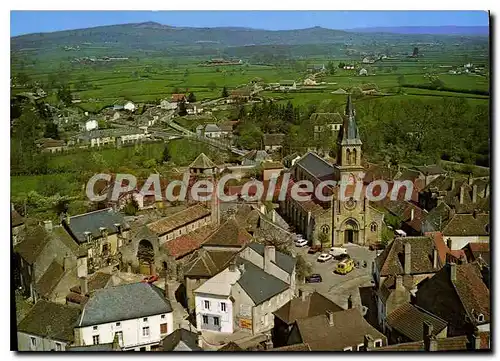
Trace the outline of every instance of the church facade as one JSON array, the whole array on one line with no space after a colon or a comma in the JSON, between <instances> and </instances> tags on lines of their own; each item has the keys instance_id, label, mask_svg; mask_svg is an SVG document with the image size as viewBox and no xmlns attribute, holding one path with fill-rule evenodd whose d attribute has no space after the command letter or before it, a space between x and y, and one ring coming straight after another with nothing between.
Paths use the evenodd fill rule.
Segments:
<instances>
[{"instance_id":1,"label":"church facade","mask_svg":"<svg viewBox=\"0 0 500 361\"><path fill-rule=\"evenodd\" d=\"M368 245L380 241L381 237L383 218L383 213L371 206L369 201L364 196L364 186L358 200L351 196L356 182L363 184L364 169L361 163L362 157L362 145L350 96L348 96L347 103L342 126L338 134L337 145L337 164L331 164L314 152L309 152L296 162L290 170L293 182L304 180L310 180L315 186L326 180L334 180L338 182L344 179L349 181L345 198L340 196L340 186L330 187L327 191L334 199L330 202L322 202L316 199L305 201L297 201L287 194L287 200L280 203L280 209L289 222L314 245L318 245L322 243L323 247L334 246L340 246L347 243L353 243L361 245Z\"/></svg>"}]
</instances>

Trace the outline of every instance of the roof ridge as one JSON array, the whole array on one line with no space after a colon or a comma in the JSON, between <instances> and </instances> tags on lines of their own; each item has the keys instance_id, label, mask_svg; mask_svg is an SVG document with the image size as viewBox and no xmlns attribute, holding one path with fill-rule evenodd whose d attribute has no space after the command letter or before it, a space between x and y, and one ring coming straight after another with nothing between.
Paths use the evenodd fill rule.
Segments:
<instances>
[{"instance_id":1,"label":"roof ridge","mask_svg":"<svg viewBox=\"0 0 500 361\"><path fill-rule=\"evenodd\" d=\"M99 212L103 212L106 211L111 213L113 210L112 206L107 208L88 212L82 214L71 216L69 217L71 218L75 218Z\"/></svg>"}]
</instances>

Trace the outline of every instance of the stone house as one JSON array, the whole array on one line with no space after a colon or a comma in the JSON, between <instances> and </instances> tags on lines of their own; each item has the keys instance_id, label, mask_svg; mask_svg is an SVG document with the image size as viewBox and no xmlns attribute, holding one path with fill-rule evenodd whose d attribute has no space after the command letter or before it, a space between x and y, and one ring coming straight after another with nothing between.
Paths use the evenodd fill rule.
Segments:
<instances>
[{"instance_id":1,"label":"stone house","mask_svg":"<svg viewBox=\"0 0 500 361\"><path fill-rule=\"evenodd\" d=\"M213 175L217 173L218 169L214 162L203 153L201 153L189 166L189 170L191 174Z\"/></svg>"},{"instance_id":2,"label":"stone house","mask_svg":"<svg viewBox=\"0 0 500 361\"><path fill-rule=\"evenodd\" d=\"M281 91L285 91L296 90L297 88L296 82L292 80L281 80L279 84L279 90Z\"/></svg>"},{"instance_id":3,"label":"stone house","mask_svg":"<svg viewBox=\"0 0 500 361\"><path fill-rule=\"evenodd\" d=\"M90 147L113 146L119 147L125 144L134 144L146 139L148 135L146 131L136 128L117 128L113 129L106 129L94 130L80 134L76 138L76 145L85 145Z\"/></svg>"},{"instance_id":4,"label":"stone house","mask_svg":"<svg viewBox=\"0 0 500 361\"><path fill-rule=\"evenodd\" d=\"M443 236L447 243L448 247L452 250L460 250L468 244L471 243L482 243L489 244L490 240L490 214L478 214L477 212L473 212L473 214L454 214L442 231Z\"/></svg>"},{"instance_id":5,"label":"stone house","mask_svg":"<svg viewBox=\"0 0 500 361\"><path fill-rule=\"evenodd\" d=\"M79 316L81 311L79 308L46 301L44 300L39 300L17 326L17 351L66 351L68 346L72 344L74 339L73 327Z\"/></svg>"},{"instance_id":6,"label":"stone house","mask_svg":"<svg viewBox=\"0 0 500 361\"><path fill-rule=\"evenodd\" d=\"M316 140L321 138L323 134L330 137L336 135L340 130L343 123L343 119L339 112L334 113L315 113L311 114L309 121L313 125L314 129L314 139ZM330 131L329 132L325 134L326 131Z\"/></svg>"},{"instance_id":7,"label":"stone house","mask_svg":"<svg viewBox=\"0 0 500 361\"><path fill-rule=\"evenodd\" d=\"M80 346L103 344L110 344L116 337L120 346L126 351L150 351L152 347L159 345L162 338L174 332L173 309L163 290L154 285L146 283L132 283L107 288L96 291L84 306L82 312L75 325L75 345Z\"/></svg>"},{"instance_id":8,"label":"stone house","mask_svg":"<svg viewBox=\"0 0 500 361\"><path fill-rule=\"evenodd\" d=\"M264 134L262 137L262 143L265 151L268 152L273 152L282 148L285 137L285 135L283 134Z\"/></svg>"},{"instance_id":9,"label":"stone house","mask_svg":"<svg viewBox=\"0 0 500 361\"><path fill-rule=\"evenodd\" d=\"M262 171L262 177L263 181L268 181L272 178L278 178L284 168L282 164L280 162L272 161L265 161L261 163Z\"/></svg>"},{"instance_id":10,"label":"stone house","mask_svg":"<svg viewBox=\"0 0 500 361\"><path fill-rule=\"evenodd\" d=\"M65 151L68 148L65 141L63 140L57 140L50 138L44 138L36 141L37 145L37 146L43 154L44 153L56 153Z\"/></svg>"},{"instance_id":11,"label":"stone house","mask_svg":"<svg viewBox=\"0 0 500 361\"><path fill-rule=\"evenodd\" d=\"M419 287L414 304L439 317L448 323L448 336L473 335L477 330L481 332L489 332L491 319L490 302L490 292L483 279L482 266L477 263L470 263L458 265L453 262L445 266L430 279Z\"/></svg>"}]
</instances>

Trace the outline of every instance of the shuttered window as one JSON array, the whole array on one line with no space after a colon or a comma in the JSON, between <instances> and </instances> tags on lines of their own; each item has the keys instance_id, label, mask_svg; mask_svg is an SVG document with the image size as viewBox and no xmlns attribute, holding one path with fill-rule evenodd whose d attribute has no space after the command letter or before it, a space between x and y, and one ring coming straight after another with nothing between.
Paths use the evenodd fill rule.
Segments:
<instances>
[{"instance_id":1,"label":"shuttered window","mask_svg":"<svg viewBox=\"0 0 500 361\"><path fill-rule=\"evenodd\" d=\"M164 324L160 324L160 332L161 334L165 334L169 331L166 330L168 330L167 323L162 323Z\"/></svg>"}]
</instances>

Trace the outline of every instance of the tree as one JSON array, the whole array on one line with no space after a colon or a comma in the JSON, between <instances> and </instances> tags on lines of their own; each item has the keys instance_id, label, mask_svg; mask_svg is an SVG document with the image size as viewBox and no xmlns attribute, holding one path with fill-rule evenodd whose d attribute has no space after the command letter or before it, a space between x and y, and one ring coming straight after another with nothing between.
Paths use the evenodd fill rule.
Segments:
<instances>
[{"instance_id":1,"label":"tree","mask_svg":"<svg viewBox=\"0 0 500 361\"><path fill-rule=\"evenodd\" d=\"M328 61L327 68L326 66L328 72L330 75L334 75L336 71L336 68L333 62L331 60L329 63Z\"/></svg>"},{"instance_id":2,"label":"tree","mask_svg":"<svg viewBox=\"0 0 500 361\"><path fill-rule=\"evenodd\" d=\"M312 271L312 266L305 259L300 253L296 257L296 273L297 277L301 280L302 280L306 279L304 278L310 275Z\"/></svg>"},{"instance_id":3,"label":"tree","mask_svg":"<svg viewBox=\"0 0 500 361\"><path fill-rule=\"evenodd\" d=\"M210 81L207 85L207 86L212 92L215 88L216 89L217 86L215 82L214 81Z\"/></svg>"},{"instance_id":4,"label":"tree","mask_svg":"<svg viewBox=\"0 0 500 361\"><path fill-rule=\"evenodd\" d=\"M72 97L70 89L68 85L63 85L58 89L57 93L57 97L59 101L60 101L67 106L70 106L72 103Z\"/></svg>"},{"instance_id":5,"label":"tree","mask_svg":"<svg viewBox=\"0 0 500 361\"><path fill-rule=\"evenodd\" d=\"M88 79L86 75L87 74L81 74L78 78L78 80L77 87L82 90L84 90L88 88L90 84Z\"/></svg>"},{"instance_id":6,"label":"tree","mask_svg":"<svg viewBox=\"0 0 500 361\"><path fill-rule=\"evenodd\" d=\"M190 92L187 98L187 100L189 103L193 103L196 102L196 98L193 92Z\"/></svg>"},{"instance_id":7,"label":"tree","mask_svg":"<svg viewBox=\"0 0 500 361\"><path fill-rule=\"evenodd\" d=\"M49 122L46 124L44 136L46 138L59 139L58 125L56 123L52 122Z\"/></svg>"},{"instance_id":8,"label":"tree","mask_svg":"<svg viewBox=\"0 0 500 361\"><path fill-rule=\"evenodd\" d=\"M187 115L186 104L184 100L182 100L182 101L178 103L178 113L180 116L184 116Z\"/></svg>"},{"instance_id":9,"label":"tree","mask_svg":"<svg viewBox=\"0 0 500 361\"><path fill-rule=\"evenodd\" d=\"M136 215L137 211L139 210L139 206L137 202L133 197L126 205L123 210L125 214L129 216L133 216Z\"/></svg>"},{"instance_id":10,"label":"tree","mask_svg":"<svg viewBox=\"0 0 500 361\"><path fill-rule=\"evenodd\" d=\"M162 156L162 160L163 162L167 162L171 160L171 157L170 152L168 146L168 144L166 144L163 151Z\"/></svg>"},{"instance_id":11,"label":"tree","mask_svg":"<svg viewBox=\"0 0 500 361\"><path fill-rule=\"evenodd\" d=\"M344 62L340 62L338 65L338 68L343 69L346 64Z\"/></svg>"},{"instance_id":12,"label":"tree","mask_svg":"<svg viewBox=\"0 0 500 361\"><path fill-rule=\"evenodd\" d=\"M228 97L229 95L227 88L224 86L222 90L221 97L224 98Z\"/></svg>"},{"instance_id":13,"label":"tree","mask_svg":"<svg viewBox=\"0 0 500 361\"><path fill-rule=\"evenodd\" d=\"M434 78L431 82L431 84L432 88L437 89L441 89L445 86L444 82L440 79L438 78Z\"/></svg>"}]
</instances>

